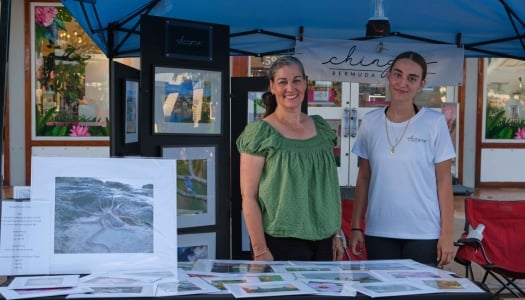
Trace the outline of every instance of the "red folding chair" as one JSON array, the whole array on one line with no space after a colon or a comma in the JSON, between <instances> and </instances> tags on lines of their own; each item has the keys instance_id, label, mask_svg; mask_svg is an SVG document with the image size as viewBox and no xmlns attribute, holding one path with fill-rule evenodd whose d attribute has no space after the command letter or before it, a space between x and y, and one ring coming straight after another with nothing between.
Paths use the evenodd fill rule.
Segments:
<instances>
[{"instance_id":1,"label":"red folding chair","mask_svg":"<svg viewBox=\"0 0 525 300\"><path fill-rule=\"evenodd\" d=\"M348 244L347 243L352 233L351 226L351 222L353 209L353 205L354 201L352 200L341 200L342 210L342 223L341 227L344 233L344 237L343 244L345 248L346 254L345 260L367 260L366 250L366 246L363 250L363 254L360 256L356 256L352 254L351 249L347 248ZM365 227L365 220L363 215L361 222L361 227L364 231Z\"/></svg>"},{"instance_id":2,"label":"red folding chair","mask_svg":"<svg viewBox=\"0 0 525 300\"><path fill-rule=\"evenodd\" d=\"M506 290L517 297L525 297L524 289L518 285L518 281L525 279L525 200L519 201L507 201L485 200L470 198L465 198L465 230L461 237L456 243L458 247L454 260L466 268L466 277L475 280L472 268L473 262L484 269L484 275L481 283L486 284L489 275L501 284L501 288L494 293L495 296ZM485 226L480 241L472 232L473 228L477 228L481 223Z\"/></svg>"}]
</instances>

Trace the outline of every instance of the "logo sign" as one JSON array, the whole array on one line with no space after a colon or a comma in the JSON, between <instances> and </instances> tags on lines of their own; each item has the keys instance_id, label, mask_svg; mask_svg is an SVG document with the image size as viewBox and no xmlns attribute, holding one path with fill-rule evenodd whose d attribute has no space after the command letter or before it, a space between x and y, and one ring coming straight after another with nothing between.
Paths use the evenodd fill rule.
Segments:
<instances>
[{"instance_id":1,"label":"logo sign","mask_svg":"<svg viewBox=\"0 0 525 300\"><path fill-rule=\"evenodd\" d=\"M165 28L165 56L171 58L213 61L212 48L212 26L205 24L194 23L171 20L167 20Z\"/></svg>"},{"instance_id":2,"label":"logo sign","mask_svg":"<svg viewBox=\"0 0 525 300\"><path fill-rule=\"evenodd\" d=\"M322 80L379 84L384 84L390 67L395 57L400 53L408 50L417 52L423 56L427 63L427 86L453 86L462 84L463 74L463 68L464 50L453 45L421 43L387 42L385 38L372 41L335 40L325 39L306 39L296 43L295 54L303 63L309 80Z\"/></svg>"}]
</instances>

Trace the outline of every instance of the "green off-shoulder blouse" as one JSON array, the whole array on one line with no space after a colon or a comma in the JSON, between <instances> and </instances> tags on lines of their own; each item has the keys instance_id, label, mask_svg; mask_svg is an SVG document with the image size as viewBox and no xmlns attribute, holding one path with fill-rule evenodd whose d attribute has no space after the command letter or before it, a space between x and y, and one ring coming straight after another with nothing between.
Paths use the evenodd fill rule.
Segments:
<instances>
[{"instance_id":1,"label":"green off-shoulder blouse","mask_svg":"<svg viewBox=\"0 0 525 300\"><path fill-rule=\"evenodd\" d=\"M260 181L258 198L261 209L265 233L275 237L290 237L311 240L321 240L331 236L341 227L341 204L340 191L336 163L333 150L337 142L337 136L326 121L319 116L312 116L318 133L314 137L304 140L290 139L283 136L266 121L260 120L248 124L237 140L237 147L240 152L265 157L265 163Z\"/></svg>"}]
</instances>

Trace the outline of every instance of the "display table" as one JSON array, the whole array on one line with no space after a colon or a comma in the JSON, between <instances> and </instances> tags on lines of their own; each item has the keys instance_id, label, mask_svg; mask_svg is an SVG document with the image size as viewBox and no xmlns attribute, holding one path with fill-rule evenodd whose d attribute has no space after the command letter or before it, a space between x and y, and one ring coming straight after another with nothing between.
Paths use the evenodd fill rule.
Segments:
<instances>
[{"instance_id":1,"label":"display table","mask_svg":"<svg viewBox=\"0 0 525 300\"><path fill-rule=\"evenodd\" d=\"M488 292L482 293L438 293L430 294L406 295L391 297L382 297L378 299L389 299L402 300L406 299L431 300L447 300L451 299L466 300L490 300L494 296ZM230 294L196 294L198 295L175 296L143 298L113 298L116 299L125 299L129 300L133 299L152 300L161 298L162 299L193 300L232 300L237 298ZM244 298L242 299L279 299L302 300L333 299L375 299L366 295L359 293L354 297L340 297L321 295L300 295L288 296ZM44 297L39 299L54 300L65 300L65 297L55 296L57 297ZM87 299L85 300L102 299L100 298L76 298L79 299ZM0 286L4 286L8 284L9 280L0 285ZM0 299L4 299L1 295L0 293Z\"/></svg>"},{"instance_id":2,"label":"display table","mask_svg":"<svg viewBox=\"0 0 525 300\"><path fill-rule=\"evenodd\" d=\"M492 299L492 294L488 293L441 293L435 294L410 295L391 297L382 297L377 299L391 299L400 300L409 299L416 300L414 299L423 300L448 300L452 299L463 300L488 300ZM134 299L150 300L159 299L195 300L231 300L236 299L233 295L227 294L202 294L200 295L179 296L152 298L113 298L116 299L125 299L129 300ZM243 298L244 299L274 299L307 300L328 299L326 298L335 299L376 299L358 293L356 297L345 297L306 295L289 296L265 297ZM53 300L64 300L66 297L46 297L40 299ZM76 298L79 299L89 299L93 300L99 298Z\"/></svg>"}]
</instances>

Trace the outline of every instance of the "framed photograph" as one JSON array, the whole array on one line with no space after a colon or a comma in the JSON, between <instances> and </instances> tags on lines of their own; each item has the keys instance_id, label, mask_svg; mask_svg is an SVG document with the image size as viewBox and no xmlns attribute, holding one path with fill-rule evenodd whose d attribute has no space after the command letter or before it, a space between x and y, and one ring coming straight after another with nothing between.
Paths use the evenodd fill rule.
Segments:
<instances>
[{"instance_id":1,"label":"framed photograph","mask_svg":"<svg viewBox=\"0 0 525 300\"><path fill-rule=\"evenodd\" d=\"M124 123L125 136L124 140L125 144L135 143L138 142L138 109L139 87L139 80L125 79L123 84L124 88L124 104L125 108L124 113L125 114Z\"/></svg>"},{"instance_id":2,"label":"framed photograph","mask_svg":"<svg viewBox=\"0 0 525 300\"><path fill-rule=\"evenodd\" d=\"M154 67L154 83L153 134L196 134L221 135L221 109L222 105L221 92L221 72L204 70L163 67Z\"/></svg>"},{"instance_id":3,"label":"framed photograph","mask_svg":"<svg viewBox=\"0 0 525 300\"><path fill-rule=\"evenodd\" d=\"M262 119L266 110L265 111L265 106L263 102L263 97L264 91L249 91L248 94L248 102L247 109L248 107L247 123L253 122L253 121L257 120Z\"/></svg>"},{"instance_id":4,"label":"framed photograph","mask_svg":"<svg viewBox=\"0 0 525 300\"><path fill-rule=\"evenodd\" d=\"M199 259L216 259L216 235L213 231L209 233L204 233L186 234L178 235L178 246L177 250L178 260L179 263L189 262L193 263Z\"/></svg>"},{"instance_id":5,"label":"framed photograph","mask_svg":"<svg viewBox=\"0 0 525 300\"><path fill-rule=\"evenodd\" d=\"M177 221L178 228L194 227L198 226L215 225L215 218L216 196L217 191L216 182L216 146L209 146L173 147L169 146L162 148L162 158L176 159L177 176L175 180L176 184L177 204Z\"/></svg>"},{"instance_id":6,"label":"framed photograph","mask_svg":"<svg viewBox=\"0 0 525 300\"><path fill-rule=\"evenodd\" d=\"M177 223L175 186L176 168L174 161L162 159L125 158L43 157L33 156L31 175L31 202L37 201L50 203L51 220L54 220L49 228L35 228L41 234L46 236L50 253L50 274L85 274L130 268L164 268L177 266L177 239L174 229Z\"/></svg>"}]
</instances>

